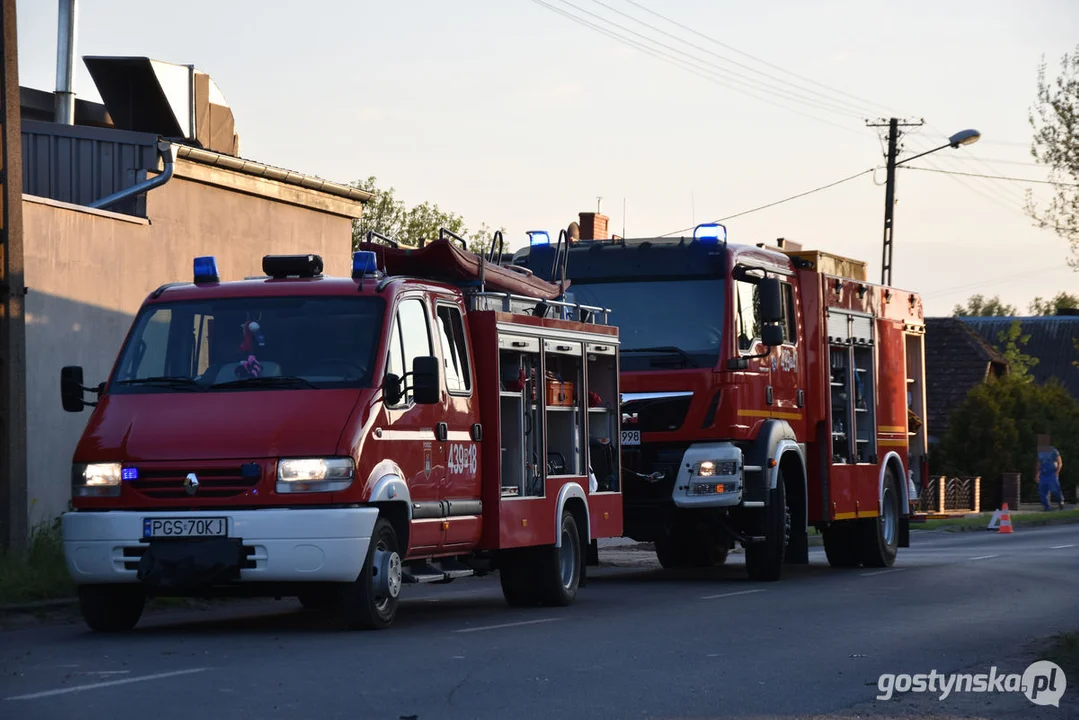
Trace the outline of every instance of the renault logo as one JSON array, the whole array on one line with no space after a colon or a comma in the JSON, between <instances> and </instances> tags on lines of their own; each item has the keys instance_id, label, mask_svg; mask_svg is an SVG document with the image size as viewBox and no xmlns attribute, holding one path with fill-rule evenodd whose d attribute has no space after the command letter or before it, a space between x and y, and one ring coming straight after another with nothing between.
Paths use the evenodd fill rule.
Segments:
<instances>
[{"instance_id":1,"label":"renault logo","mask_svg":"<svg viewBox=\"0 0 1079 720\"><path fill-rule=\"evenodd\" d=\"M199 481L195 473L189 473L186 477L184 483L184 487L187 494L192 496L197 493L199 485Z\"/></svg>"}]
</instances>

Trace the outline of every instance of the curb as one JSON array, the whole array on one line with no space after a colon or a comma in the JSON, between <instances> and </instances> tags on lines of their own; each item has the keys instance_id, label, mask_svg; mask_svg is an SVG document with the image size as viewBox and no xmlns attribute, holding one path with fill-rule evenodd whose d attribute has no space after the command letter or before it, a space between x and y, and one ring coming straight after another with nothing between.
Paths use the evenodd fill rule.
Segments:
<instances>
[{"instance_id":1,"label":"curb","mask_svg":"<svg viewBox=\"0 0 1079 720\"><path fill-rule=\"evenodd\" d=\"M59 608L73 606L78 604L78 599L74 597L69 598L62 598L43 600L24 603L20 603L0 605L0 613L20 613Z\"/></svg>"}]
</instances>

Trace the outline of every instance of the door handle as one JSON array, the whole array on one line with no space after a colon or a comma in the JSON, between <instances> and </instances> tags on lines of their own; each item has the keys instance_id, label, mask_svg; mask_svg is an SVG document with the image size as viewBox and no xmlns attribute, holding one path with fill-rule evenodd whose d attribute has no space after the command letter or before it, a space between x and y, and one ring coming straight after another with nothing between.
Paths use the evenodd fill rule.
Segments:
<instances>
[{"instance_id":1,"label":"door handle","mask_svg":"<svg viewBox=\"0 0 1079 720\"><path fill-rule=\"evenodd\" d=\"M439 422L436 427L436 437L439 442L445 442L448 438L448 424L445 422Z\"/></svg>"},{"instance_id":2,"label":"door handle","mask_svg":"<svg viewBox=\"0 0 1079 720\"><path fill-rule=\"evenodd\" d=\"M767 386L766 391L766 403L769 405L773 404L773 386Z\"/></svg>"}]
</instances>

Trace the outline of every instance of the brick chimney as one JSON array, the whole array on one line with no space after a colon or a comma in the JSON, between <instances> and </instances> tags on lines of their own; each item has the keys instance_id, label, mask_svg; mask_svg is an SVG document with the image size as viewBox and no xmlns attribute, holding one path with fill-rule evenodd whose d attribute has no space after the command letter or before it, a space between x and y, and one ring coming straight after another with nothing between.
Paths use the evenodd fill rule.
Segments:
<instances>
[{"instance_id":1,"label":"brick chimney","mask_svg":"<svg viewBox=\"0 0 1079 720\"><path fill-rule=\"evenodd\" d=\"M609 239L608 230L608 217L597 212L581 212L579 215L580 239L585 240L605 240Z\"/></svg>"}]
</instances>

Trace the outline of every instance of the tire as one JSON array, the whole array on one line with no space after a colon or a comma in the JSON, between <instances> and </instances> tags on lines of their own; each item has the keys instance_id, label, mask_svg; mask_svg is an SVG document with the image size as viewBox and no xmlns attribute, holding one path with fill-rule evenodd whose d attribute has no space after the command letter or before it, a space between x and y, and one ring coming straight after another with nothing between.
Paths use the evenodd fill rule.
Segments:
<instances>
[{"instance_id":1,"label":"tire","mask_svg":"<svg viewBox=\"0 0 1079 720\"><path fill-rule=\"evenodd\" d=\"M688 567L692 566L688 545L683 533L673 530L656 538L654 544L658 561L663 568L668 570Z\"/></svg>"},{"instance_id":2,"label":"tire","mask_svg":"<svg viewBox=\"0 0 1079 720\"><path fill-rule=\"evenodd\" d=\"M340 609L345 625L351 629L378 630L388 628L396 617L403 572L399 546L392 524L385 517L379 517L374 527L362 571L357 579L343 588L340 598Z\"/></svg>"},{"instance_id":3,"label":"tire","mask_svg":"<svg viewBox=\"0 0 1079 720\"><path fill-rule=\"evenodd\" d=\"M141 586L129 584L83 585L77 587L81 614L88 627L97 632L126 632L131 630L137 625L145 606L145 594Z\"/></svg>"},{"instance_id":4,"label":"tire","mask_svg":"<svg viewBox=\"0 0 1079 720\"><path fill-rule=\"evenodd\" d=\"M582 575L582 553L580 537L574 515L564 510L560 527L561 539L561 547L542 548L539 556L540 560L537 567L540 590L544 604L550 606L567 606L572 604L575 599Z\"/></svg>"},{"instance_id":5,"label":"tire","mask_svg":"<svg viewBox=\"0 0 1079 720\"><path fill-rule=\"evenodd\" d=\"M536 564L536 548L522 548L500 552L499 571L500 583L506 603L513 607L533 607L541 604L542 599L537 576L533 571Z\"/></svg>"},{"instance_id":6,"label":"tire","mask_svg":"<svg viewBox=\"0 0 1079 720\"><path fill-rule=\"evenodd\" d=\"M745 557L746 567L751 579L757 581L773 582L780 579L784 563L785 553L789 533L790 513L787 506L785 487L782 471L777 469L776 488L770 491L769 497L770 501L762 513L757 525L759 532L753 534L763 534L766 539L762 542L749 544L746 548Z\"/></svg>"},{"instance_id":7,"label":"tire","mask_svg":"<svg viewBox=\"0 0 1079 720\"><path fill-rule=\"evenodd\" d=\"M851 568L860 566L860 559L857 550L858 535L852 521L839 521L828 526L823 533L823 543L828 561L832 567L843 568Z\"/></svg>"},{"instance_id":8,"label":"tire","mask_svg":"<svg viewBox=\"0 0 1079 720\"><path fill-rule=\"evenodd\" d=\"M886 469L882 492L880 513L877 518L866 521L861 528L861 558L864 566L877 568L890 567L894 564L897 554L900 518L899 495L898 484L891 468Z\"/></svg>"}]
</instances>

